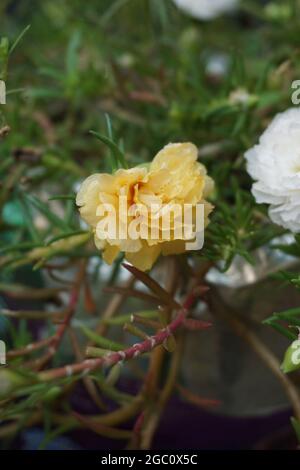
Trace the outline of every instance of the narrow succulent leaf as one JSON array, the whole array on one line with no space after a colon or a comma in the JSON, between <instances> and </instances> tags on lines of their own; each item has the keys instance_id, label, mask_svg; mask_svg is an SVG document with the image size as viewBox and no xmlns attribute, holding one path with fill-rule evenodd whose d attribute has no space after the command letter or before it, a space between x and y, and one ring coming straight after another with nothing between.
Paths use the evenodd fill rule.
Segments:
<instances>
[{"instance_id":1,"label":"narrow succulent leaf","mask_svg":"<svg viewBox=\"0 0 300 470\"><path fill-rule=\"evenodd\" d=\"M66 58L66 68L67 74L69 78L73 76L77 72L79 55L79 50L81 39L81 35L79 31L75 31L75 32L71 38L69 43L68 46Z\"/></svg>"},{"instance_id":2,"label":"narrow succulent leaf","mask_svg":"<svg viewBox=\"0 0 300 470\"><path fill-rule=\"evenodd\" d=\"M113 157L114 155L113 164L113 171L117 169L118 167L119 166L125 168L127 167L125 156L118 146L111 139L106 136L94 131L90 131L90 133L107 146L111 150Z\"/></svg>"},{"instance_id":3,"label":"narrow succulent leaf","mask_svg":"<svg viewBox=\"0 0 300 470\"><path fill-rule=\"evenodd\" d=\"M76 196L73 194L68 194L64 195L59 195L53 196L48 199L49 201L58 200L70 200L75 201Z\"/></svg>"},{"instance_id":4,"label":"narrow succulent leaf","mask_svg":"<svg viewBox=\"0 0 300 470\"><path fill-rule=\"evenodd\" d=\"M299 420L295 419L297 418L292 417L291 420L292 425L295 431L297 438L300 444L300 424Z\"/></svg>"},{"instance_id":5,"label":"narrow succulent leaf","mask_svg":"<svg viewBox=\"0 0 300 470\"><path fill-rule=\"evenodd\" d=\"M8 60L9 50L9 46L8 39L6 38L1 38L0 41L0 80L4 80L5 81L7 77Z\"/></svg>"},{"instance_id":6,"label":"narrow succulent leaf","mask_svg":"<svg viewBox=\"0 0 300 470\"><path fill-rule=\"evenodd\" d=\"M46 246L48 246L57 241L78 235L88 234L90 232L88 232L84 230L76 230L78 231L74 231L63 233L51 238L48 242L47 240Z\"/></svg>"},{"instance_id":7,"label":"narrow succulent leaf","mask_svg":"<svg viewBox=\"0 0 300 470\"><path fill-rule=\"evenodd\" d=\"M104 323L110 325L122 325L126 323L131 321L132 317L137 315L139 317L143 317L141 318L148 319L157 318L158 316L158 311L156 310L150 310L148 311L143 311L132 314L128 314L116 316L112 318L110 318L104 319Z\"/></svg>"},{"instance_id":8,"label":"narrow succulent leaf","mask_svg":"<svg viewBox=\"0 0 300 470\"><path fill-rule=\"evenodd\" d=\"M49 220L49 222L63 230L69 229L68 228L68 226L63 219L60 218L50 210L48 206L44 203L34 196L30 195L25 196L29 203L30 203Z\"/></svg>"},{"instance_id":9,"label":"narrow succulent leaf","mask_svg":"<svg viewBox=\"0 0 300 470\"><path fill-rule=\"evenodd\" d=\"M80 323L79 327L84 335L100 347L108 350L117 351L124 349L125 346L122 344L111 340L101 336L96 333L84 325Z\"/></svg>"},{"instance_id":10,"label":"narrow succulent leaf","mask_svg":"<svg viewBox=\"0 0 300 470\"><path fill-rule=\"evenodd\" d=\"M29 30L31 26L30 24L26 26L21 32L12 44L9 49L9 54L10 54L14 51L17 46L21 41L25 35Z\"/></svg>"},{"instance_id":11,"label":"narrow succulent leaf","mask_svg":"<svg viewBox=\"0 0 300 470\"><path fill-rule=\"evenodd\" d=\"M119 429L115 427L110 427L94 421L90 418L87 418L73 411L72 413L76 418L80 422L87 428L96 433L107 438L116 439L130 439L132 436L132 432L123 429Z\"/></svg>"},{"instance_id":12,"label":"narrow succulent leaf","mask_svg":"<svg viewBox=\"0 0 300 470\"><path fill-rule=\"evenodd\" d=\"M176 309L181 308L181 305L177 303L169 293L164 289L152 278L146 273L141 271L133 266L123 262L123 266L130 272L140 281L152 291L158 298L160 300L164 303L171 306Z\"/></svg>"}]
</instances>

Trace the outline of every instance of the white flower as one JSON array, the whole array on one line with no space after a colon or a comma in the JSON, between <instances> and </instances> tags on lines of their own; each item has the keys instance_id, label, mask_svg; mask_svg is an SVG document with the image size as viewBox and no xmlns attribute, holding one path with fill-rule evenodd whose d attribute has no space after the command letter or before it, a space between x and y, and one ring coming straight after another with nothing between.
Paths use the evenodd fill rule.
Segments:
<instances>
[{"instance_id":1,"label":"white flower","mask_svg":"<svg viewBox=\"0 0 300 470\"><path fill-rule=\"evenodd\" d=\"M221 78L227 74L229 67L229 56L224 54L213 54L213 55L209 57L208 62L207 60L205 71L208 76L212 76L214 78Z\"/></svg>"},{"instance_id":2,"label":"white flower","mask_svg":"<svg viewBox=\"0 0 300 470\"><path fill-rule=\"evenodd\" d=\"M294 232L300 232L300 108L291 108L284 112L277 115L259 139L259 144L246 152L245 157L247 161L247 171L256 182L253 184L252 191L257 203L265 203L270 204L269 215L273 222L286 228Z\"/></svg>"},{"instance_id":3,"label":"white flower","mask_svg":"<svg viewBox=\"0 0 300 470\"><path fill-rule=\"evenodd\" d=\"M233 9L237 5L238 0L173 0L177 7L184 11L186 13L196 18L204 20L209 20L214 18L220 15Z\"/></svg>"},{"instance_id":4,"label":"white flower","mask_svg":"<svg viewBox=\"0 0 300 470\"><path fill-rule=\"evenodd\" d=\"M242 88L237 88L230 93L229 98L229 102L234 105L246 105L250 103L253 98L246 89Z\"/></svg>"}]
</instances>

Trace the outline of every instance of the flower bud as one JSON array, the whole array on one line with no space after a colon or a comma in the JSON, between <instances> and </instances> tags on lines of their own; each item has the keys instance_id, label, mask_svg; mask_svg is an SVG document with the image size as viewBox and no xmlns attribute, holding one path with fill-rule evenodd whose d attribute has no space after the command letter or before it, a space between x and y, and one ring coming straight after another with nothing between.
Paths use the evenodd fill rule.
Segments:
<instances>
[{"instance_id":1,"label":"flower bud","mask_svg":"<svg viewBox=\"0 0 300 470\"><path fill-rule=\"evenodd\" d=\"M22 385L26 385L26 378L19 374L5 367L4 367L0 369L0 398L5 398L17 388Z\"/></svg>"},{"instance_id":2,"label":"flower bud","mask_svg":"<svg viewBox=\"0 0 300 470\"><path fill-rule=\"evenodd\" d=\"M284 373L288 373L298 369L300 368L300 340L295 340L289 347L286 352L284 358L284 360L281 366L281 368Z\"/></svg>"}]
</instances>

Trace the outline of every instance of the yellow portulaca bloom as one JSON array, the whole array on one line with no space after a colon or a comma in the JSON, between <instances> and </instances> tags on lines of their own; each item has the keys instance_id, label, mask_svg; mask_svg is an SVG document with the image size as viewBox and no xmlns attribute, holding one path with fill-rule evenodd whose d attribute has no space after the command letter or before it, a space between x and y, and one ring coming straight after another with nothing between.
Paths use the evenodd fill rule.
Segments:
<instances>
[{"instance_id":1,"label":"yellow portulaca bloom","mask_svg":"<svg viewBox=\"0 0 300 470\"><path fill-rule=\"evenodd\" d=\"M174 208L188 205L194 209L199 202L204 206L204 227L208 222L208 216L213 207L206 200L214 186L212 179L208 176L205 167L197 161L197 149L192 143L177 143L167 145L158 153L150 164L129 169L119 169L113 174L93 174L83 182L77 195L76 203L80 208L81 217L93 228L96 246L103 251L103 257L106 262L111 264L120 252L124 252L127 260L142 271L150 269L160 254L165 255L182 253L186 251L185 243L194 226L194 220L188 228L183 220L176 215ZM169 215L170 226L167 230L162 220L165 214ZM128 227L134 225L136 230L132 236L128 235ZM115 231L112 223L117 220Z\"/></svg>"}]
</instances>

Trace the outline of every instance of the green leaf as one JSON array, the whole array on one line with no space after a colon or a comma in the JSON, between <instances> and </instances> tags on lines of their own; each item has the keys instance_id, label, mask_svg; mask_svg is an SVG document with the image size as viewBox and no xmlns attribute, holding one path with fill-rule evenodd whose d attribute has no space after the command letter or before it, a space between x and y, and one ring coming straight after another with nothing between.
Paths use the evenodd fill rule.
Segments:
<instances>
[{"instance_id":1,"label":"green leaf","mask_svg":"<svg viewBox=\"0 0 300 470\"><path fill-rule=\"evenodd\" d=\"M105 113L105 117L107 128L108 136L111 141L113 141L113 136L112 125L110 117L108 113Z\"/></svg>"},{"instance_id":2,"label":"green leaf","mask_svg":"<svg viewBox=\"0 0 300 470\"><path fill-rule=\"evenodd\" d=\"M14 159L11 157L6 157L0 164L0 172L3 173L14 163ZM1 64L0 66L0 71L1 69Z\"/></svg>"},{"instance_id":3,"label":"green leaf","mask_svg":"<svg viewBox=\"0 0 300 470\"><path fill-rule=\"evenodd\" d=\"M100 22L102 26L105 26L111 19L114 15L118 13L119 9L122 8L125 4L129 2L129 0L116 0L115 2L111 2L111 4L109 8L107 8L105 12L102 16Z\"/></svg>"},{"instance_id":4,"label":"green leaf","mask_svg":"<svg viewBox=\"0 0 300 470\"><path fill-rule=\"evenodd\" d=\"M64 78L64 74L61 72L53 68L47 67L42 67L39 69L39 73L42 75L47 76L55 80L56 81L60 81Z\"/></svg>"},{"instance_id":5,"label":"green leaf","mask_svg":"<svg viewBox=\"0 0 300 470\"><path fill-rule=\"evenodd\" d=\"M9 50L9 54L11 54L17 46L29 29L30 29L31 25L27 25L21 32L17 38L16 39L11 46Z\"/></svg>"},{"instance_id":6,"label":"green leaf","mask_svg":"<svg viewBox=\"0 0 300 470\"><path fill-rule=\"evenodd\" d=\"M31 98L37 98L35 99L44 98L59 98L62 96L62 92L60 90L53 88L31 88L26 91L26 95Z\"/></svg>"},{"instance_id":7,"label":"green leaf","mask_svg":"<svg viewBox=\"0 0 300 470\"><path fill-rule=\"evenodd\" d=\"M97 374L92 375L93 380L94 380L98 383L99 387L104 394L111 399L115 400L116 402L123 403L128 403L132 402L133 398L132 395L130 395L126 393L120 391L116 388L107 384L104 377L98 372Z\"/></svg>"},{"instance_id":8,"label":"green leaf","mask_svg":"<svg viewBox=\"0 0 300 470\"><path fill-rule=\"evenodd\" d=\"M75 201L76 196L74 194L71 194L67 195L59 195L51 197L48 199L49 201L56 200L70 200Z\"/></svg>"},{"instance_id":9,"label":"green leaf","mask_svg":"<svg viewBox=\"0 0 300 470\"><path fill-rule=\"evenodd\" d=\"M300 318L300 307L295 307L297 308L293 308L277 313L273 314L276 315L281 318L288 318L296 316L299 316Z\"/></svg>"},{"instance_id":10,"label":"green leaf","mask_svg":"<svg viewBox=\"0 0 300 470\"><path fill-rule=\"evenodd\" d=\"M2 247L4 248L0 248L0 253L1 255L6 254L12 252L31 249L41 246L42 246L41 243L23 242L13 245L9 246Z\"/></svg>"},{"instance_id":11,"label":"green leaf","mask_svg":"<svg viewBox=\"0 0 300 470\"><path fill-rule=\"evenodd\" d=\"M31 209L27 200L23 193L20 193L20 196L19 201L22 208L22 212L24 220L24 222L32 240L37 243L41 242L41 238L38 231L35 227L34 223L33 222L33 216L31 212Z\"/></svg>"},{"instance_id":12,"label":"green leaf","mask_svg":"<svg viewBox=\"0 0 300 470\"><path fill-rule=\"evenodd\" d=\"M293 341L294 340L297 338L297 335L287 328L283 326L278 322L279 318L277 316L273 315L273 316L263 321L263 324L269 325L270 326L284 336Z\"/></svg>"},{"instance_id":13,"label":"green leaf","mask_svg":"<svg viewBox=\"0 0 300 470\"><path fill-rule=\"evenodd\" d=\"M76 74L78 66L78 57L79 57L78 53L80 45L81 40L81 36L80 31L75 31L75 32L71 38L69 43L68 46L66 58L66 67L67 75L72 79Z\"/></svg>"},{"instance_id":14,"label":"green leaf","mask_svg":"<svg viewBox=\"0 0 300 470\"><path fill-rule=\"evenodd\" d=\"M30 203L49 220L49 222L55 226L61 228L59 229L65 230L69 228L68 226L63 219L60 218L56 215L49 209L47 205L34 196L30 195L25 195L25 197L28 201Z\"/></svg>"},{"instance_id":15,"label":"green leaf","mask_svg":"<svg viewBox=\"0 0 300 470\"><path fill-rule=\"evenodd\" d=\"M109 350L116 351L123 350L125 346L122 344L108 339L99 335L82 324L80 324L79 327L85 336L87 336L89 339L102 348Z\"/></svg>"},{"instance_id":16,"label":"green leaf","mask_svg":"<svg viewBox=\"0 0 300 470\"><path fill-rule=\"evenodd\" d=\"M118 167L119 166L127 169L127 165L124 154L116 144L109 138L97 132L91 130L90 133L93 135L107 146L109 147L111 151L114 158L112 165L112 170L115 171Z\"/></svg>"},{"instance_id":17,"label":"green leaf","mask_svg":"<svg viewBox=\"0 0 300 470\"><path fill-rule=\"evenodd\" d=\"M48 246L57 241L63 239L71 237L78 235L85 234L86 234L90 233L84 230L78 230L76 231L66 232L51 238L46 244L46 246Z\"/></svg>"},{"instance_id":18,"label":"green leaf","mask_svg":"<svg viewBox=\"0 0 300 470\"><path fill-rule=\"evenodd\" d=\"M7 77L8 60L9 50L9 43L7 38L1 38L0 43L0 80L4 80L5 81Z\"/></svg>"},{"instance_id":19,"label":"green leaf","mask_svg":"<svg viewBox=\"0 0 300 470\"><path fill-rule=\"evenodd\" d=\"M274 329L285 336L289 339L291 340L295 340L297 336L297 335L292 332L286 328L277 323L271 323L272 328Z\"/></svg>"},{"instance_id":20,"label":"green leaf","mask_svg":"<svg viewBox=\"0 0 300 470\"><path fill-rule=\"evenodd\" d=\"M106 123L107 129L108 137L113 143L113 135L112 124L110 118L110 117L106 112L104 116L105 116ZM113 152L111 148L109 157L111 162L113 162L112 169L113 172L118 166L118 161Z\"/></svg>"},{"instance_id":21,"label":"green leaf","mask_svg":"<svg viewBox=\"0 0 300 470\"><path fill-rule=\"evenodd\" d=\"M113 366L112 367L108 373L107 377L106 378L106 382L108 386L115 386L117 383L120 377L122 369L122 364L118 363Z\"/></svg>"},{"instance_id":22,"label":"green leaf","mask_svg":"<svg viewBox=\"0 0 300 470\"><path fill-rule=\"evenodd\" d=\"M300 444L300 424L299 420L295 419L297 418L291 417L291 423L295 431L297 438Z\"/></svg>"},{"instance_id":23,"label":"green leaf","mask_svg":"<svg viewBox=\"0 0 300 470\"><path fill-rule=\"evenodd\" d=\"M56 438L66 433L71 430L74 426L72 423L65 423L67 424L63 424L51 432L48 432L43 438L38 448L40 450L44 450L50 442L54 440Z\"/></svg>"}]
</instances>

